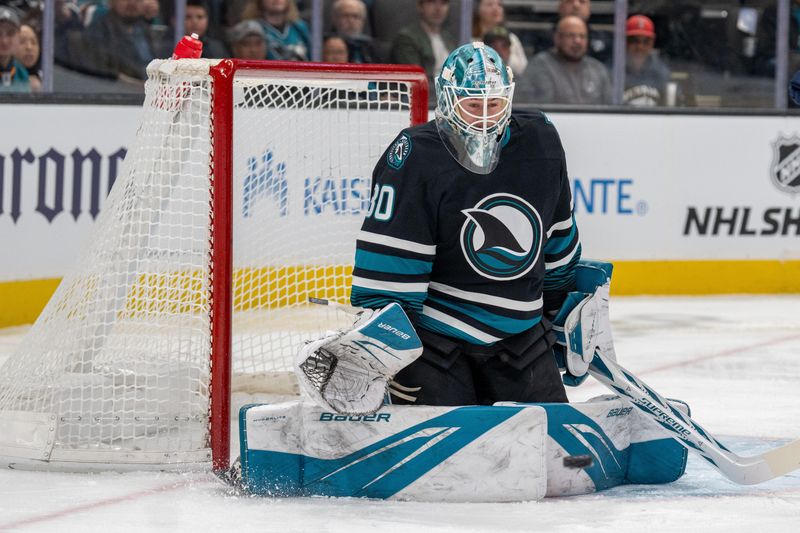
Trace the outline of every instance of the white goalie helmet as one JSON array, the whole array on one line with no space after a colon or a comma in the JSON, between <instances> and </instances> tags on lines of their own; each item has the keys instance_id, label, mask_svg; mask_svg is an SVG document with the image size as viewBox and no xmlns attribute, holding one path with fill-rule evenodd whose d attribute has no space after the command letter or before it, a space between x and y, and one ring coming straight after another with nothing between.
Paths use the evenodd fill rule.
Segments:
<instances>
[{"instance_id":1,"label":"white goalie helmet","mask_svg":"<svg viewBox=\"0 0 800 533\"><path fill-rule=\"evenodd\" d=\"M453 51L444 62L440 75L435 80L437 98L436 121L438 131L449 152L464 168L479 174L487 174L493 171L497 165L510 119L514 85L512 72L494 50L480 41L462 46Z\"/></svg>"}]
</instances>

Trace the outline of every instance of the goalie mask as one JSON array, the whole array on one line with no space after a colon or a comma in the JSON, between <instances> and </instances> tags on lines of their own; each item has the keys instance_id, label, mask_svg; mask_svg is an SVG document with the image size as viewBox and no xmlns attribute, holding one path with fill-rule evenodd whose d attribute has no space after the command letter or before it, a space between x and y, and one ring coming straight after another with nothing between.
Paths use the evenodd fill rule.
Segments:
<instances>
[{"instance_id":1,"label":"goalie mask","mask_svg":"<svg viewBox=\"0 0 800 533\"><path fill-rule=\"evenodd\" d=\"M481 42L475 42L458 48L447 57L440 74L435 80L437 98L436 123L439 134L451 155L466 169L479 174L487 174L493 171L497 164L511 114L511 104L514 86L512 73L495 51Z\"/></svg>"}]
</instances>

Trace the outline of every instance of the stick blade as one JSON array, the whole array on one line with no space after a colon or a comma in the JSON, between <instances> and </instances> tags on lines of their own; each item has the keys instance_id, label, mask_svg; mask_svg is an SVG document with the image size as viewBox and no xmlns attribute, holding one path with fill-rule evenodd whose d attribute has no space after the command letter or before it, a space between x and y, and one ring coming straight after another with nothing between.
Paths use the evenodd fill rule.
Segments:
<instances>
[{"instance_id":1,"label":"stick blade","mask_svg":"<svg viewBox=\"0 0 800 533\"><path fill-rule=\"evenodd\" d=\"M706 454L706 458L718 467L721 472L730 480L741 485L753 485L766 482L800 469L800 440L797 440L759 455L751 456L739 456L730 452L725 452L725 456L728 460L723 462L715 460Z\"/></svg>"},{"instance_id":2,"label":"stick blade","mask_svg":"<svg viewBox=\"0 0 800 533\"><path fill-rule=\"evenodd\" d=\"M764 454L764 458L772 471L775 478L800 469L800 439L799 439Z\"/></svg>"}]
</instances>

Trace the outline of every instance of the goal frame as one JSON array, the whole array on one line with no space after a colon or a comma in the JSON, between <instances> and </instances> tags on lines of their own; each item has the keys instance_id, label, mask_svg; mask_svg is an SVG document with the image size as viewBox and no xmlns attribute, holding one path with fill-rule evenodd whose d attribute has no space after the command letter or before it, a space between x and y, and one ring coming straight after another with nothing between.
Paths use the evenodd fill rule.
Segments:
<instances>
[{"instance_id":1,"label":"goal frame","mask_svg":"<svg viewBox=\"0 0 800 533\"><path fill-rule=\"evenodd\" d=\"M224 59L208 69L213 85L211 105L211 155L210 159L211 193L211 228L210 307L211 311L210 360L210 394L209 433L213 471L228 469L230 458L230 433L233 290L233 255L231 247L233 240L233 199L232 192L233 152L233 80L236 74L268 70L273 77L318 79L328 77L335 79L362 79L366 77L378 81L400 81L411 85L410 125L417 125L428 121L428 82L423 69L414 65L366 64L335 64L285 61Z\"/></svg>"}]
</instances>

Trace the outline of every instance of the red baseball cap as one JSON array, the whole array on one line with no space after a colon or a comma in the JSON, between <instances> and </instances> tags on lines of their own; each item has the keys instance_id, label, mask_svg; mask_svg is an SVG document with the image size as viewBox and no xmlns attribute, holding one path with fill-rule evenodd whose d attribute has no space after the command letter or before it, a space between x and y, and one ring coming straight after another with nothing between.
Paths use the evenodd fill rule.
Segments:
<instances>
[{"instance_id":1,"label":"red baseball cap","mask_svg":"<svg viewBox=\"0 0 800 533\"><path fill-rule=\"evenodd\" d=\"M634 15L629 17L626 23L626 36L638 36L655 37L654 23L650 18L644 15Z\"/></svg>"}]
</instances>

